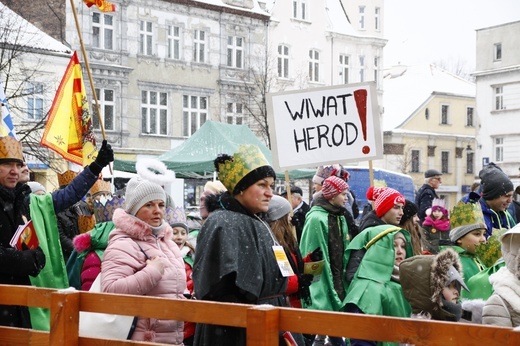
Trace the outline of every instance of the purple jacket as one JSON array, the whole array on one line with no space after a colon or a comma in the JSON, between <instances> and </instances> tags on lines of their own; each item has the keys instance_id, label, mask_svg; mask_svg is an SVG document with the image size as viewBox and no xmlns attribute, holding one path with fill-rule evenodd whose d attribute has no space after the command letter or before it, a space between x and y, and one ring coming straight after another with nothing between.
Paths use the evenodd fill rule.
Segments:
<instances>
[{"instance_id":1,"label":"purple jacket","mask_svg":"<svg viewBox=\"0 0 520 346\"><path fill-rule=\"evenodd\" d=\"M154 236L150 227L144 222L121 209L117 209L112 217L116 228L110 233L108 246L104 252L102 265L101 278L102 292L151 296L169 298L186 299L182 294L186 292L186 276L183 258L178 247L173 240L171 227L166 223L158 235ZM183 340L183 321L161 320L150 318L139 318L134 332L131 339L150 342L181 344ZM163 275L152 266L148 266L146 260L160 257L163 261L165 270Z\"/></svg>"}]
</instances>

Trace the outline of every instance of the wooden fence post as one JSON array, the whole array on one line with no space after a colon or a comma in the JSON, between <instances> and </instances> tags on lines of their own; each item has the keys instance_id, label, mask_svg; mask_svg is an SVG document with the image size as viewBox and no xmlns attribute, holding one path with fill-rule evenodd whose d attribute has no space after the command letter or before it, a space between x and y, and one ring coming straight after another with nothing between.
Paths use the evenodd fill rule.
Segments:
<instances>
[{"instance_id":1,"label":"wooden fence post","mask_svg":"<svg viewBox=\"0 0 520 346\"><path fill-rule=\"evenodd\" d=\"M79 314L80 292L76 291L64 291L58 291L51 294L50 323L50 328L49 345L58 346L77 346L79 343Z\"/></svg>"},{"instance_id":2,"label":"wooden fence post","mask_svg":"<svg viewBox=\"0 0 520 346\"><path fill-rule=\"evenodd\" d=\"M247 346L270 346L279 344L279 312L278 308L270 305L258 305L247 310Z\"/></svg>"}]
</instances>

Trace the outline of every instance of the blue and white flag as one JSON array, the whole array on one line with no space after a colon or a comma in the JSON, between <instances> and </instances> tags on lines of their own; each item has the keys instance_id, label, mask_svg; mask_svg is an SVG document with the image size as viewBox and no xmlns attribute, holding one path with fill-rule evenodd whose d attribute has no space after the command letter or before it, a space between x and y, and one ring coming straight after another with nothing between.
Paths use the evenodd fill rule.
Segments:
<instances>
[{"instance_id":1,"label":"blue and white flag","mask_svg":"<svg viewBox=\"0 0 520 346\"><path fill-rule=\"evenodd\" d=\"M8 135L13 137L17 140L16 134L10 113L10 111L7 103L7 99L4 90L3 84L0 80L0 92L1 112L2 120L0 124L0 138Z\"/></svg>"}]
</instances>

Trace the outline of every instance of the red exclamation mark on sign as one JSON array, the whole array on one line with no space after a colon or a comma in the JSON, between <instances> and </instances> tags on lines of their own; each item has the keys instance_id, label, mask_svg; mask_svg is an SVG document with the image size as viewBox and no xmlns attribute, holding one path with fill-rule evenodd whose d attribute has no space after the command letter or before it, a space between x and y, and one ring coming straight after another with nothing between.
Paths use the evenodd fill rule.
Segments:
<instances>
[{"instance_id":1,"label":"red exclamation mark on sign","mask_svg":"<svg viewBox=\"0 0 520 346\"><path fill-rule=\"evenodd\" d=\"M367 116L366 112L367 94L367 89L360 89L355 91L354 92L354 96L362 128L363 139L366 141L367 139ZM363 154L370 154L370 147L365 145L362 149Z\"/></svg>"}]
</instances>

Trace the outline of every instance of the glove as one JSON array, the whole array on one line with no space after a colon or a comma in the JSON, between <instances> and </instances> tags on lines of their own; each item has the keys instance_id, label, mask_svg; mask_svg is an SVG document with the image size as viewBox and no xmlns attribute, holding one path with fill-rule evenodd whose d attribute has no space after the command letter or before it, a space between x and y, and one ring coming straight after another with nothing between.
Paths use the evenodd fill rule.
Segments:
<instances>
[{"instance_id":1,"label":"glove","mask_svg":"<svg viewBox=\"0 0 520 346\"><path fill-rule=\"evenodd\" d=\"M323 260L323 253L320 247L318 247L311 253L309 257L310 257L311 261L313 261L314 262Z\"/></svg>"},{"instance_id":2,"label":"glove","mask_svg":"<svg viewBox=\"0 0 520 346\"><path fill-rule=\"evenodd\" d=\"M36 277L41 271L44 267L46 263L46 259L45 255L43 251L40 247L35 248L37 249L28 250L24 250L23 252L23 256L33 262L33 267L28 274L34 277Z\"/></svg>"},{"instance_id":3,"label":"glove","mask_svg":"<svg viewBox=\"0 0 520 346\"><path fill-rule=\"evenodd\" d=\"M110 162L114 161L114 154L110 144L108 144L106 140L103 140L102 145L100 149L94 162L89 165L90 169L94 175L99 175L103 167L107 166Z\"/></svg>"},{"instance_id":4,"label":"glove","mask_svg":"<svg viewBox=\"0 0 520 346\"><path fill-rule=\"evenodd\" d=\"M312 274L300 274L298 278L298 284L299 290L303 290L302 289L310 286L314 277Z\"/></svg>"}]
</instances>

